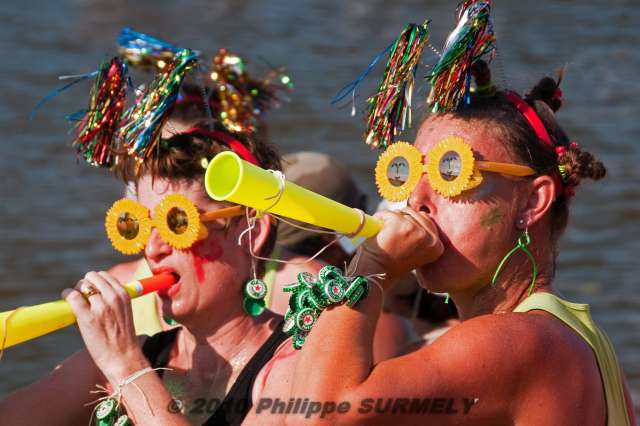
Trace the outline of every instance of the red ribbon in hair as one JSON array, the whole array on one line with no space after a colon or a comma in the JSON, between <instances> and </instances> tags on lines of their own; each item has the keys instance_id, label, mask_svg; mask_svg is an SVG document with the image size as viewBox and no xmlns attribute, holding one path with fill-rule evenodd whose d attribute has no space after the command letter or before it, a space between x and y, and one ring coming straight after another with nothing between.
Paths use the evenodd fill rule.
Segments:
<instances>
[{"instance_id":1,"label":"red ribbon in hair","mask_svg":"<svg viewBox=\"0 0 640 426\"><path fill-rule=\"evenodd\" d=\"M505 91L506 97L523 116L531 126L538 138L542 143L555 151L558 157L564 155L565 151L564 147L554 145L545 126L534 109L516 93L512 91ZM567 187L562 183L562 179L559 172L549 174L553 180L557 192L556 196L563 192L570 198L573 194L573 189ZM562 93L558 87L555 94L561 97Z\"/></svg>"},{"instance_id":2,"label":"red ribbon in hair","mask_svg":"<svg viewBox=\"0 0 640 426\"><path fill-rule=\"evenodd\" d=\"M507 98L525 118L533 129L536 134L541 141L550 148L554 149L554 145L544 125L535 110L517 94L511 91L506 91L505 93Z\"/></svg>"},{"instance_id":3,"label":"red ribbon in hair","mask_svg":"<svg viewBox=\"0 0 640 426\"><path fill-rule=\"evenodd\" d=\"M261 166L258 161L248 148L239 141L228 134L221 131L211 130L199 127L195 127L187 130L181 134L193 136L202 135L207 136L220 142L229 148L244 160L249 162L259 167Z\"/></svg>"}]
</instances>

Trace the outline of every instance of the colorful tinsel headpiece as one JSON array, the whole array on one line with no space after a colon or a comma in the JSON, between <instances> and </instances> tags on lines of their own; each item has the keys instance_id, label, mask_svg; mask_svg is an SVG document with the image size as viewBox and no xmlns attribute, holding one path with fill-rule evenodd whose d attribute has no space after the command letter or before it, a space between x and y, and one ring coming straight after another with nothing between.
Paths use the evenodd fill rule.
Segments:
<instances>
[{"instance_id":1,"label":"colorful tinsel headpiece","mask_svg":"<svg viewBox=\"0 0 640 426\"><path fill-rule=\"evenodd\" d=\"M218 101L214 108L215 119L219 120L229 131L236 133L245 133L250 134L256 131L261 115L271 107L278 104L280 100L275 92L283 86L289 88L293 87L290 77L283 73L281 69L274 70L261 79L254 79L246 71L245 61L240 57L229 52L225 49L220 49L212 61L212 68L210 76L214 84L214 90Z\"/></svg>"},{"instance_id":2,"label":"colorful tinsel headpiece","mask_svg":"<svg viewBox=\"0 0 640 426\"><path fill-rule=\"evenodd\" d=\"M76 80L48 95L34 108L32 115L45 103L68 88L87 78L95 77L88 109L67 116L68 120L77 121L77 132L74 143L80 155L90 164L105 167L113 166L117 155L128 154L141 163L157 148L161 129L168 119L177 102L188 101L180 89L186 74L197 66L199 52L188 49L182 49L162 40L125 28L121 31L118 41L122 57L116 57L103 63L98 71L76 76L65 76ZM280 69L275 69L260 80L251 78L245 71L245 65L242 59L222 49L214 59L211 75L214 87L203 87L202 94L196 101L205 105L212 120L220 121L231 133L254 133L261 114L279 101L275 91L283 87L292 88L291 78ZM136 98L133 106L124 113L127 91L132 85L127 72L127 64L150 70L158 70L158 74L151 84L136 91Z\"/></svg>"},{"instance_id":3,"label":"colorful tinsel headpiece","mask_svg":"<svg viewBox=\"0 0 640 426\"><path fill-rule=\"evenodd\" d=\"M196 97L191 94L185 94L180 89L185 74L197 65L198 53L184 48L174 56L172 61L163 66L155 80L136 102L135 106L125 113L127 120L118 133L118 137L127 152L141 162L151 154L157 145L161 129L168 119L175 103L190 102L203 105L211 119L220 123L231 133L252 135L256 131L261 116L266 110L279 102L276 91L282 87L292 88L291 79L280 69L275 69L261 79L254 79L247 73L245 63L239 56L231 54L225 49L220 49L212 62L212 69L209 75L213 84L209 86L205 81L201 92ZM165 46L172 46L156 39L151 39ZM150 37L142 35L145 40ZM153 58L143 61L151 62ZM146 48L147 53L153 51Z\"/></svg>"},{"instance_id":4,"label":"colorful tinsel headpiece","mask_svg":"<svg viewBox=\"0 0 640 426\"><path fill-rule=\"evenodd\" d=\"M389 52L385 70L380 80L376 93L367 100L369 104L365 142L375 148L386 148L400 132L411 126L411 106L415 75L423 50L429 39L428 21L421 25L413 24L407 24L395 41L373 59L365 72L351 83L343 88L331 102L339 102L351 93L355 101L355 90L382 57ZM351 114L356 114L354 109Z\"/></svg>"},{"instance_id":5,"label":"colorful tinsel headpiece","mask_svg":"<svg viewBox=\"0 0 640 426\"><path fill-rule=\"evenodd\" d=\"M77 126L77 134L73 144L77 149L79 154L90 164L102 167L112 167L116 148L115 132L121 123L122 115L125 105L125 100L127 88L127 67L119 57L115 57L109 61L105 61L101 66L91 90L89 106Z\"/></svg>"},{"instance_id":6,"label":"colorful tinsel headpiece","mask_svg":"<svg viewBox=\"0 0 640 426\"><path fill-rule=\"evenodd\" d=\"M472 71L472 65L483 56L494 50L495 37L490 17L491 0L467 0L460 5L458 11L458 22L456 27L447 38L441 57L431 73L427 78L432 86L427 102L432 108L433 112L450 111L456 110L461 102L470 103L470 95Z\"/></svg>"},{"instance_id":7,"label":"colorful tinsel headpiece","mask_svg":"<svg viewBox=\"0 0 640 426\"><path fill-rule=\"evenodd\" d=\"M214 98L206 105L213 119L219 121L230 131L236 133L255 133L260 116L269 108L280 103L276 93L282 86L292 88L291 78L283 73L283 69L276 69L260 79L252 78L246 71L245 61L240 57L230 53L225 49L220 49L212 61L212 67L209 73L214 87L204 87L202 93L203 99L195 100L187 96L179 96L178 102L191 101L206 103L207 91L213 92ZM170 43L130 29L125 27L121 32L118 41L120 52L128 64L147 71L152 70L162 71L172 59L181 49Z\"/></svg>"},{"instance_id":8,"label":"colorful tinsel headpiece","mask_svg":"<svg viewBox=\"0 0 640 426\"><path fill-rule=\"evenodd\" d=\"M188 49L183 49L167 65L136 101L135 105L125 113L127 120L123 126L119 129L117 137L121 140L128 153L133 156L139 161L143 161L153 150L156 146L161 128L168 119L170 113L177 99L180 88L186 74L196 65L197 57L195 53Z\"/></svg>"},{"instance_id":9,"label":"colorful tinsel headpiece","mask_svg":"<svg viewBox=\"0 0 640 426\"><path fill-rule=\"evenodd\" d=\"M365 141L369 146L386 148L400 132L411 126L412 117L411 110L412 95L414 87L414 80L417 68L423 49L429 39L428 23L426 22L422 25L408 24L401 33L394 43L387 62L385 71L380 81L375 95L368 99L369 106L367 130Z\"/></svg>"},{"instance_id":10,"label":"colorful tinsel headpiece","mask_svg":"<svg viewBox=\"0 0 640 426\"><path fill-rule=\"evenodd\" d=\"M393 142L395 137L411 125L411 104L416 74L423 50L429 41L428 21L421 25L410 24L405 27L396 40L373 60L363 74L340 91L331 103L335 103L352 93L355 99L355 90L384 54L390 54L376 93L368 99L369 107L365 142L372 147L385 149ZM489 15L490 9L490 0L467 0L459 5L457 26L448 38L441 57L427 78L432 87L428 100L434 112L455 110L463 100L469 102L470 98L472 67L480 58L494 49L493 43L495 39Z\"/></svg>"},{"instance_id":11,"label":"colorful tinsel headpiece","mask_svg":"<svg viewBox=\"0 0 640 426\"><path fill-rule=\"evenodd\" d=\"M182 49L170 43L142 33L133 30L125 26L121 31L118 37L119 52L123 59L132 66L147 70L162 71L168 63L172 61L175 55L179 53Z\"/></svg>"}]
</instances>

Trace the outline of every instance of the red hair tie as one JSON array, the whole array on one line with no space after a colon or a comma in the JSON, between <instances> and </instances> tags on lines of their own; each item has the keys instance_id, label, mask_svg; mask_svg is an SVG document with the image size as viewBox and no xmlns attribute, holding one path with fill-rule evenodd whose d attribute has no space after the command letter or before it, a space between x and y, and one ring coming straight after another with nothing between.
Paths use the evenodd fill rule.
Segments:
<instances>
[{"instance_id":1,"label":"red hair tie","mask_svg":"<svg viewBox=\"0 0 640 426\"><path fill-rule=\"evenodd\" d=\"M180 134L193 136L196 135L204 135L216 140L224 144L244 160L249 162L259 167L261 166L255 156L251 153L249 149L238 140L226 133L221 131L211 130L204 128L196 127L187 130Z\"/></svg>"},{"instance_id":2,"label":"red hair tie","mask_svg":"<svg viewBox=\"0 0 640 426\"><path fill-rule=\"evenodd\" d=\"M553 99L560 100L562 100L563 94L562 90L558 87L557 87L553 95Z\"/></svg>"}]
</instances>

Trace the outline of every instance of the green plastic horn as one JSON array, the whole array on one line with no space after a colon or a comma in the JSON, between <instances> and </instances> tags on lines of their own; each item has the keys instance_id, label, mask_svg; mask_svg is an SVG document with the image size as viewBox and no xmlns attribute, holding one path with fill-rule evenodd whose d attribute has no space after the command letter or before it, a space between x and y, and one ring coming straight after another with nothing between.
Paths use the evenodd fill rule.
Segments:
<instances>
[{"instance_id":1,"label":"green plastic horn","mask_svg":"<svg viewBox=\"0 0 640 426\"><path fill-rule=\"evenodd\" d=\"M308 224L336 231L349 236L371 237L380 231L382 224L380 220L287 181L280 195L282 183L275 174L243 160L234 152L226 151L215 156L208 165L205 177L205 185L208 195L216 201L228 201L289 218Z\"/></svg>"}]
</instances>

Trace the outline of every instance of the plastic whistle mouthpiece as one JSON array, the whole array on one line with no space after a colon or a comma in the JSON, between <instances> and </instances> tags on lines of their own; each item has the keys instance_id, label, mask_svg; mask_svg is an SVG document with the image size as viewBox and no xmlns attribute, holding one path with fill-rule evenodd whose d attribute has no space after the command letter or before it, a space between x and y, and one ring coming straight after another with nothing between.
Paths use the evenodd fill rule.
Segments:
<instances>
[{"instance_id":1,"label":"plastic whistle mouthpiece","mask_svg":"<svg viewBox=\"0 0 640 426\"><path fill-rule=\"evenodd\" d=\"M127 283L123 285L131 297L132 298L138 297L155 291L166 290L176 282L176 277L172 274L167 274L163 273L147 278Z\"/></svg>"}]
</instances>

